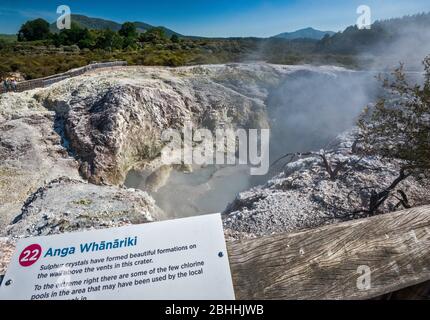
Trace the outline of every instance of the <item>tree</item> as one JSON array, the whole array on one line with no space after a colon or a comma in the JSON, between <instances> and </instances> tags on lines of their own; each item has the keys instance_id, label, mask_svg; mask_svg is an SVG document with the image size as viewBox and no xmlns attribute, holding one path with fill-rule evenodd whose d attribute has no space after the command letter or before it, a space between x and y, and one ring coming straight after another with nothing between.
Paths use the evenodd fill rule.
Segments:
<instances>
[{"instance_id":1,"label":"tree","mask_svg":"<svg viewBox=\"0 0 430 320\"><path fill-rule=\"evenodd\" d=\"M154 44L162 42L165 42L167 39L165 32L162 27L156 27L158 28L153 28L149 30L142 34L141 35L139 40L142 42L149 42Z\"/></svg>"},{"instance_id":2,"label":"tree","mask_svg":"<svg viewBox=\"0 0 430 320\"><path fill-rule=\"evenodd\" d=\"M179 41L180 40L178 35L177 34L173 34L170 39L173 43L178 43Z\"/></svg>"},{"instance_id":3,"label":"tree","mask_svg":"<svg viewBox=\"0 0 430 320\"><path fill-rule=\"evenodd\" d=\"M1 39L0 40L0 50L2 50L7 47L7 44L5 40Z\"/></svg>"},{"instance_id":4,"label":"tree","mask_svg":"<svg viewBox=\"0 0 430 320\"><path fill-rule=\"evenodd\" d=\"M43 19L39 18L31 21L27 21L26 23L22 25L18 33L18 41L27 41L44 40L49 38L50 34L49 23Z\"/></svg>"},{"instance_id":5,"label":"tree","mask_svg":"<svg viewBox=\"0 0 430 320\"><path fill-rule=\"evenodd\" d=\"M96 33L87 29L84 29L84 31L82 35L82 37L77 44L81 49L86 48L87 48L91 49L95 47L97 39Z\"/></svg>"},{"instance_id":6,"label":"tree","mask_svg":"<svg viewBox=\"0 0 430 320\"><path fill-rule=\"evenodd\" d=\"M129 48L134 48L137 46L138 32L135 24L131 22L127 22L122 25L122 26L118 33L123 39L123 47L124 49Z\"/></svg>"},{"instance_id":7,"label":"tree","mask_svg":"<svg viewBox=\"0 0 430 320\"><path fill-rule=\"evenodd\" d=\"M138 35L138 32L135 24L131 22L125 22L121 27L121 28L119 31L119 35L120 35L125 38L132 38L137 39Z\"/></svg>"},{"instance_id":8,"label":"tree","mask_svg":"<svg viewBox=\"0 0 430 320\"><path fill-rule=\"evenodd\" d=\"M52 35L53 43L58 46L63 45L77 45L81 48L91 48L96 43L94 38L88 29L82 27L78 24L72 22L70 29L63 29L57 34Z\"/></svg>"},{"instance_id":9,"label":"tree","mask_svg":"<svg viewBox=\"0 0 430 320\"><path fill-rule=\"evenodd\" d=\"M109 29L105 29L102 33L98 38L97 40L96 47L102 49L110 51L114 50L121 49L123 44L123 38L117 33Z\"/></svg>"},{"instance_id":10,"label":"tree","mask_svg":"<svg viewBox=\"0 0 430 320\"><path fill-rule=\"evenodd\" d=\"M428 178L430 173L430 55L424 61L424 84L409 85L402 65L393 72L394 80L384 80L384 86L388 93L377 102L375 108L367 108L358 121L358 125L360 130L358 138L363 147L363 152L367 154L376 154L388 158L394 158L403 160L403 164L396 179L386 188L378 192L374 190L369 201L369 207L366 213L373 215L400 183L412 175L418 178ZM402 197L401 201L407 204L407 199L404 193L400 193Z\"/></svg>"}]
</instances>

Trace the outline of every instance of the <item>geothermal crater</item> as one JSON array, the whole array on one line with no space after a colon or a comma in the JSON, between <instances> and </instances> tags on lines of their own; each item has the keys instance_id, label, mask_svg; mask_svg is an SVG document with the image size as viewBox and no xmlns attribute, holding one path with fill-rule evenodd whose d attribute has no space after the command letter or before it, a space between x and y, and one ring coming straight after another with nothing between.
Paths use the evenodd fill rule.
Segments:
<instances>
[{"instance_id":1,"label":"geothermal crater","mask_svg":"<svg viewBox=\"0 0 430 320\"><path fill-rule=\"evenodd\" d=\"M287 153L308 151L321 149L343 132L352 128L355 119L365 105L375 97L375 81L369 76L345 70L329 70L305 67L279 74L279 69L273 66L272 80L269 73L261 82L248 84L243 80L239 81L243 67L245 75L246 68L262 68L258 65L252 66L237 65L225 68L228 78L217 77L214 86L222 85L237 92L243 92L245 99L259 99L259 105L263 106L260 123L268 124L270 130L270 158L272 162ZM205 167L193 166L187 169L163 166L154 172L150 170L130 170L124 183L128 187L145 190L155 199L158 206L170 217L180 217L217 212L223 212L239 193L265 182L277 172L272 171L263 176L250 174L250 167L246 165L210 165ZM223 127L227 123L234 128L241 125L221 113L212 121ZM249 118L253 117L252 110L240 116ZM225 106L228 112L235 109L235 104ZM235 70L237 79L231 75ZM259 71L253 69L256 77Z\"/></svg>"},{"instance_id":2,"label":"geothermal crater","mask_svg":"<svg viewBox=\"0 0 430 320\"><path fill-rule=\"evenodd\" d=\"M0 100L0 232L8 237L49 234L67 231L114 226L223 211L225 228L233 236L267 234L280 231L296 230L326 223L332 203L348 206L362 206L363 195L349 195L354 186L389 183L398 172L398 163L373 157L360 160L366 164L334 182L328 179L318 156L296 161L282 168L274 166L265 176L251 176L248 165L164 165L160 157L164 144L160 135L167 129L182 129L185 122L191 121L195 129L270 129L270 163L286 153L319 150L335 140L338 147L330 156L332 161L343 161L346 168L358 157L351 151L352 137L346 132L353 128L355 119L365 105L374 100L376 84L373 76L336 67L286 66L252 63L247 64L214 65L174 68L152 67L124 67L90 73L60 82L47 88L20 93L3 94ZM417 181L407 181L402 187L418 204L425 189ZM385 168L385 172L375 172L367 169L373 165ZM387 200L385 210L390 210L394 201Z\"/></svg>"}]
</instances>

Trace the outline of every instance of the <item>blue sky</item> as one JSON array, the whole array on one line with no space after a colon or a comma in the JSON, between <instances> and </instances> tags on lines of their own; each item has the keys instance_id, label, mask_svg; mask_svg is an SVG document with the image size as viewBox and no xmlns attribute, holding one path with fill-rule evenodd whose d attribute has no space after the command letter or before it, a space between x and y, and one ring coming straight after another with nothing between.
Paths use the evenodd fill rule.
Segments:
<instances>
[{"instance_id":1,"label":"blue sky","mask_svg":"<svg viewBox=\"0 0 430 320\"><path fill-rule=\"evenodd\" d=\"M30 19L41 17L54 22L56 18L56 8L60 5L69 5L72 12L86 15L114 20L119 22L130 21L141 21L156 25L163 25L185 35L216 36L254 36L265 37L310 26L318 29L339 31L350 25L355 24L358 16L356 12L358 6L364 4L369 6L372 10L372 20L399 17L404 15L430 11L430 0L424 0L184 0L180 1L166 0L137 0L133 1L87 0L0 0L0 33L16 33L22 23Z\"/></svg>"}]
</instances>

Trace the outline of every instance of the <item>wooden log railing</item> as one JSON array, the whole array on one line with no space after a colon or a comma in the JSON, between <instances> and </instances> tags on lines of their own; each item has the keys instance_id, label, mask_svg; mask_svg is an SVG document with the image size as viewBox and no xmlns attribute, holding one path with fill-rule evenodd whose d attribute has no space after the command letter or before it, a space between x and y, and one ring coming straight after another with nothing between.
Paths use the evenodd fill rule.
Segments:
<instances>
[{"instance_id":1,"label":"wooden log railing","mask_svg":"<svg viewBox=\"0 0 430 320\"><path fill-rule=\"evenodd\" d=\"M228 248L233 281L237 299L370 299L416 285L430 280L430 205L389 214L322 227L294 234L284 234L265 237L260 239L229 243Z\"/></svg>"}]
</instances>

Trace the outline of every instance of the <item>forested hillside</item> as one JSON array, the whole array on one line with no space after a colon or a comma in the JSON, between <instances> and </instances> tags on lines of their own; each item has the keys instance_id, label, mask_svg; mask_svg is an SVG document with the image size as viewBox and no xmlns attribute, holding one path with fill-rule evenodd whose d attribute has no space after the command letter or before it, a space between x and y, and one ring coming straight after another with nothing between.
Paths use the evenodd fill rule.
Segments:
<instances>
[{"instance_id":1,"label":"forested hillside","mask_svg":"<svg viewBox=\"0 0 430 320\"><path fill-rule=\"evenodd\" d=\"M18 34L18 42L14 36L0 37L0 77L12 72L20 72L24 78L31 79L50 75L85 65L93 61L103 61L119 59L125 60L131 65L154 65L175 66L214 63L261 61L278 64L328 64L354 68L374 68L375 66L390 69L400 62L413 61L421 61L430 51L430 13L375 22L370 29L361 30L353 26L331 36L327 34L322 40L311 39L255 38L210 38L186 37L163 27L153 27L145 23L127 22L122 25L108 20L90 18L77 15L73 20L71 29L58 31L50 24L42 19L30 20L22 26Z\"/></svg>"}]
</instances>

